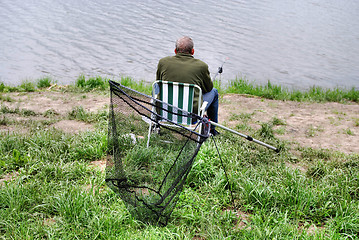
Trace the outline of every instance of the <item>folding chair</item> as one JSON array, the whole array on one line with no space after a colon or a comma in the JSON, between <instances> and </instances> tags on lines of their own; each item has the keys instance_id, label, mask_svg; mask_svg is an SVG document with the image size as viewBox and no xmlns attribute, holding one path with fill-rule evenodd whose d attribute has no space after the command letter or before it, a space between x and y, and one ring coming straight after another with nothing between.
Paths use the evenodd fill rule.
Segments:
<instances>
[{"instance_id":1,"label":"folding chair","mask_svg":"<svg viewBox=\"0 0 359 240\"><path fill-rule=\"evenodd\" d=\"M169 111L163 111L160 107L156 107L154 103L152 111L157 113L160 117L161 124L166 126L173 127L180 127L177 125L181 125L191 130L199 129L197 130L201 133L201 125L198 129L197 123L192 122L192 118L184 116L181 116L181 110L192 113L196 114L199 116L204 117L205 109L208 103L202 101L202 91L199 85L176 82L158 80L153 83L152 88L152 97L161 101L165 103L163 107ZM147 148L149 145L150 137L153 130L155 124L151 120L148 133ZM198 109L193 109L197 102ZM196 90L198 92L198 96L194 95ZM195 112L193 111L198 110Z\"/></svg>"}]
</instances>

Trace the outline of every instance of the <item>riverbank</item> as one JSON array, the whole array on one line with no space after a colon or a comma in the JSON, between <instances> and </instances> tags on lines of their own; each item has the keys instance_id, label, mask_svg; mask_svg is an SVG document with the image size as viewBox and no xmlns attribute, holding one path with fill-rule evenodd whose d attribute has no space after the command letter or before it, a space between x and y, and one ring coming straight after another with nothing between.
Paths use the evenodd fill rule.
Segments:
<instances>
[{"instance_id":1,"label":"riverbank","mask_svg":"<svg viewBox=\"0 0 359 240\"><path fill-rule=\"evenodd\" d=\"M279 139L291 141L299 146L328 149L348 153L359 153L359 103L342 99L338 100L345 103L331 102L318 102L273 100L247 94L233 94L233 89L229 91L222 90L219 111L219 122L233 128L244 132L258 130L264 122L273 125L274 133ZM2 115L2 121L9 122L0 126L0 131L4 132L17 130L16 124L8 124L11 122L15 123L21 119L12 113L19 111L26 111L34 113L26 116L27 120L31 119L38 120L49 112L59 120L52 119L55 127L59 127L63 130L67 129L76 132L84 130L88 126L66 120L67 116L73 109L80 108L88 112L106 111L109 103L109 93L103 90L91 92L91 88L99 87L94 83L88 82L83 79L77 80L77 85L86 91L75 90L68 86L49 85L38 92L34 90L29 92L6 92L1 95ZM137 84L128 79L124 79L122 83L126 85L148 93L150 88L142 84ZM257 88L256 92L260 95L265 91ZM269 92L267 87L267 95L272 96ZM101 88L106 88L104 83ZM248 89L249 83L244 89ZM23 85L22 89L27 89ZM23 132L25 128L20 128Z\"/></svg>"},{"instance_id":2,"label":"riverbank","mask_svg":"<svg viewBox=\"0 0 359 240\"><path fill-rule=\"evenodd\" d=\"M220 123L280 148L279 154L223 130L216 138L228 175L235 202L234 208L224 173L212 141L208 141L201 147L180 198L167 226L161 227L144 224L133 218L117 195L107 187L104 181L107 149L107 119L109 95L105 85L93 81L80 81L74 86L59 86L52 83L34 91L1 92L0 146L0 236L4 238L27 239L31 238L74 239L98 238L103 239L270 239L337 239L356 238L359 231L359 184L358 180L359 154L357 143L359 135L359 104L355 102L305 102L274 100L243 94L221 93L219 119ZM139 86L130 81L126 80L134 89ZM91 84L95 87L104 90L92 90ZM148 88L140 86L146 93Z\"/></svg>"}]
</instances>

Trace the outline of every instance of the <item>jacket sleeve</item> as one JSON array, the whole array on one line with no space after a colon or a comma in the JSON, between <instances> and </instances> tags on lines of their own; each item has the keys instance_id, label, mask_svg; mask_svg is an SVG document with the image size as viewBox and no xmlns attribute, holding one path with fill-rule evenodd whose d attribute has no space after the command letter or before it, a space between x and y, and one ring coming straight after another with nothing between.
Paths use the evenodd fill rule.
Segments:
<instances>
[{"instance_id":1,"label":"jacket sleeve","mask_svg":"<svg viewBox=\"0 0 359 240\"><path fill-rule=\"evenodd\" d=\"M154 80L161 80L161 61L159 61L157 66L156 79Z\"/></svg>"},{"instance_id":2,"label":"jacket sleeve","mask_svg":"<svg viewBox=\"0 0 359 240\"><path fill-rule=\"evenodd\" d=\"M208 65L206 64L204 64L202 70L202 74L201 79L202 77L202 83L203 83L201 87L204 93L210 92L213 88L213 83L210 77L210 74L208 69Z\"/></svg>"}]
</instances>

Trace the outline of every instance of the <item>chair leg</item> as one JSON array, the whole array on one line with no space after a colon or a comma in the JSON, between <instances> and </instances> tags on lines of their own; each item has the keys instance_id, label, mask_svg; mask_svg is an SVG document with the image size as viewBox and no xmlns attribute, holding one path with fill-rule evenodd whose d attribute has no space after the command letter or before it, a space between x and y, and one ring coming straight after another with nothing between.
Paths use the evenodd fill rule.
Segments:
<instances>
[{"instance_id":1,"label":"chair leg","mask_svg":"<svg viewBox=\"0 0 359 240\"><path fill-rule=\"evenodd\" d=\"M147 149L149 146L150 139L152 128L152 123L153 125L152 120L149 127L147 142Z\"/></svg>"}]
</instances>

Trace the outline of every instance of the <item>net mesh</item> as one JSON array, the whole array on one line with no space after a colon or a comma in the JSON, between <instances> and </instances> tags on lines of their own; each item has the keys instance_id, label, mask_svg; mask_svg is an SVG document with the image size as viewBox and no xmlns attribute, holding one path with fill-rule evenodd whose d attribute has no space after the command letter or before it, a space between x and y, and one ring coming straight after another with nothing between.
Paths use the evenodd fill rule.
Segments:
<instances>
[{"instance_id":1,"label":"net mesh","mask_svg":"<svg viewBox=\"0 0 359 240\"><path fill-rule=\"evenodd\" d=\"M146 95L126 87L110 80L111 100L109 115L108 142L108 152L106 170L106 181L108 186L119 195L133 216L144 222L166 225L174 208L195 158L202 144L209 137L209 123L207 119L182 110ZM195 126L193 130L164 118L162 112L167 112L171 115L191 118Z\"/></svg>"}]
</instances>

